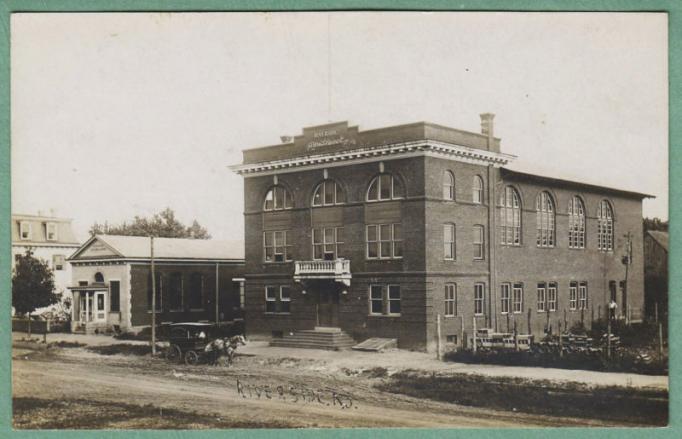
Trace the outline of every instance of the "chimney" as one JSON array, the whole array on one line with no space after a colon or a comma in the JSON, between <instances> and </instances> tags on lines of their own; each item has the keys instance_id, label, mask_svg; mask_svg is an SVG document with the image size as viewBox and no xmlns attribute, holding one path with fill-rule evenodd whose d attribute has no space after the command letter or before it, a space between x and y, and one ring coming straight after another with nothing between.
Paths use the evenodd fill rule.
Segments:
<instances>
[{"instance_id":1,"label":"chimney","mask_svg":"<svg viewBox=\"0 0 682 439\"><path fill-rule=\"evenodd\" d=\"M495 115L492 113L484 113L480 114L481 122L481 133L491 138L495 135L493 131L494 127L493 120Z\"/></svg>"},{"instance_id":2,"label":"chimney","mask_svg":"<svg viewBox=\"0 0 682 439\"><path fill-rule=\"evenodd\" d=\"M280 138L282 143L290 143L293 141L293 137L292 136L282 135Z\"/></svg>"},{"instance_id":3,"label":"chimney","mask_svg":"<svg viewBox=\"0 0 682 439\"><path fill-rule=\"evenodd\" d=\"M495 143L494 134L494 125L493 120L496 114L490 113L480 113L481 123L481 134L488 136L488 150L491 151L499 152L498 147Z\"/></svg>"}]
</instances>

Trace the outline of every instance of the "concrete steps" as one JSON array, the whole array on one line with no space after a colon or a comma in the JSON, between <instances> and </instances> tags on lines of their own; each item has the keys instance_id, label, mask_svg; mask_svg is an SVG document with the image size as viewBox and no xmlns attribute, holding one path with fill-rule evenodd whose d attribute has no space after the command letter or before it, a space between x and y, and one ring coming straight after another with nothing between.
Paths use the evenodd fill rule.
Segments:
<instances>
[{"instance_id":1,"label":"concrete steps","mask_svg":"<svg viewBox=\"0 0 682 439\"><path fill-rule=\"evenodd\" d=\"M305 330L297 331L292 334L288 334L281 338L276 338L271 341L270 346L277 347L285 347L332 350L347 349L357 344L353 339L339 328L317 328L313 330Z\"/></svg>"}]
</instances>

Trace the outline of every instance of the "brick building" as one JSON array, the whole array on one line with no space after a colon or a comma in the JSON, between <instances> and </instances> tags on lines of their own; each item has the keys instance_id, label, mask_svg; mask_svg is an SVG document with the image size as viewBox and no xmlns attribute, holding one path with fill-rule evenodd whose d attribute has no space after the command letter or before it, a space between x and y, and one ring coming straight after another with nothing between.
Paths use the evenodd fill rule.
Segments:
<instances>
[{"instance_id":1,"label":"brick building","mask_svg":"<svg viewBox=\"0 0 682 439\"><path fill-rule=\"evenodd\" d=\"M72 331L105 332L113 330L133 332L151 324L152 296L150 238L129 236L95 235L84 244L68 259L72 265L72 284L69 288L73 293ZM164 238L155 238L154 243L154 256L156 280L156 294L157 322L214 321L224 322L242 317L243 279L244 266L242 242Z\"/></svg>"},{"instance_id":2,"label":"brick building","mask_svg":"<svg viewBox=\"0 0 682 439\"><path fill-rule=\"evenodd\" d=\"M300 136L282 138L282 144L244 150L242 163L231 168L244 177L246 239L245 306L248 332L274 336L321 327L339 327L358 342L370 337L396 338L400 348L433 349L436 344L436 320L441 315L442 341L459 345L471 339L473 326L498 330L537 334L582 322L586 325L605 314L605 305L613 298L618 304L618 316L640 319L643 305L642 208L643 194L513 171L505 167L515 158L500 151L500 139L493 136L493 114L482 114L480 134L423 122L365 131L344 122L305 128Z\"/></svg>"}]
</instances>

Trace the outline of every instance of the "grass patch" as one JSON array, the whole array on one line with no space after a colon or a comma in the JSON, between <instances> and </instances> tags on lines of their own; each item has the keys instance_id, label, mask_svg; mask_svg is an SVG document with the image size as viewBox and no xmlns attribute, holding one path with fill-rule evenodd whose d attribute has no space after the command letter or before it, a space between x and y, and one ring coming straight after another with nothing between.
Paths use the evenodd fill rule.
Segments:
<instances>
[{"instance_id":1,"label":"grass patch","mask_svg":"<svg viewBox=\"0 0 682 439\"><path fill-rule=\"evenodd\" d=\"M299 426L285 421L262 422L258 421L244 421L230 418L224 415L199 413L155 406L150 404L140 405L79 399L65 400L51 400L26 397L24 398L13 398L13 425L15 429L199 429L254 428L290 428Z\"/></svg>"},{"instance_id":2,"label":"grass patch","mask_svg":"<svg viewBox=\"0 0 682 439\"><path fill-rule=\"evenodd\" d=\"M142 356L151 354L151 346L140 344L111 344L113 345L93 346L85 348L89 351L102 355L131 355Z\"/></svg>"},{"instance_id":3,"label":"grass patch","mask_svg":"<svg viewBox=\"0 0 682 439\"><path fill-rule=\"evenodd\" d=\"M86 346L86 344L81 343L77 342L59 341L57 342L50 343L49 342L48 347L68 348L78 348Z\"/></svg>"},{"instance_id":4,"label":"grass patch","mask_svg":"<svg viewBox=\"0 0 682 439\"><path fill-rule=\"evenodd\" d=\"M579 417L645 425L666 426L668 421L668 392L664 390L623 388L624 387L600 387L594 388L576 383L556 383L544 380L530 381L526 379L462 374L454 375L442 375L408 370L394 374L388 381L380 383L375 387L383 391L463 405L566 417Z\"/></svg>"}]
</instances>

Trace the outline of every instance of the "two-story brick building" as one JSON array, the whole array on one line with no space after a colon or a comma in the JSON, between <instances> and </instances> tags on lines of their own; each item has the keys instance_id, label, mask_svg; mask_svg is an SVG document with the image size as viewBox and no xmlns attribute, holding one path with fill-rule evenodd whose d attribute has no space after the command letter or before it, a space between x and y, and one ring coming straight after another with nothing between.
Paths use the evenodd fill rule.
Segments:
<instances>
[{"instance_id":1,"label":"two-story brick building","mask_svg":"<svg viewBox=\"0 0 682 439\"><path fill-rule=\"evenodd\" d=\"M582 321L588 327L593 319L605 316L605 307L612 298L618 303L618 314L633 320L640 318L643 304L642 205L643 194L514 171L506 167L515 157L500 152L500 139L493 136L493 114L482 114L482 133L469 132L424 122L365 131L344 122L305 128L300 136L282 138L282 144L245 150L243 163L231 168L244 177L246 246L245 303L248 332L276 336L319 327L339 327L358 342L370 337L396 338L400 348L433 349L436 344L436 322L440 314L443 341L458 344L471 338L473 326L501 331L516 330L538 335Z\"/></svg>"}]
</instances>

